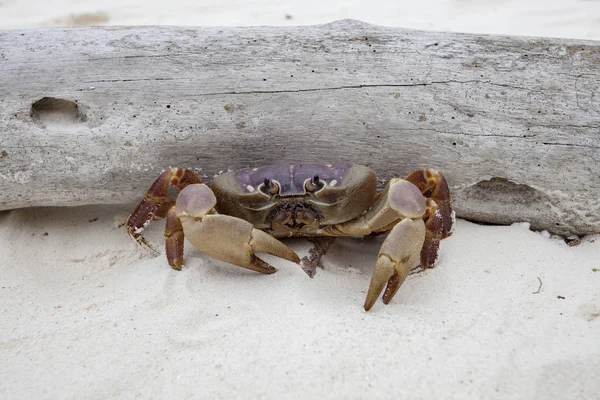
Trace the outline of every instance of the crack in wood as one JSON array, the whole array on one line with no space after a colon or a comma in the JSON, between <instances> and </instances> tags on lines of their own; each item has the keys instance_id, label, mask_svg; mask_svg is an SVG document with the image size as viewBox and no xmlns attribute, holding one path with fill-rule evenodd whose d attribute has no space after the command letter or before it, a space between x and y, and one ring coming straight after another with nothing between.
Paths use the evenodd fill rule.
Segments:
<instances>
[{"instance_id":1,"label":"crack in wood","mask_svg":"<svg viewBox=\"0 0 600 400\"><path fill-rule=\"evenodd\" d=\"M213 93L199 94L199 96L232 95L260 94L281 93L296 93L322 91L347 90L369 88L384 88L388 87L392 88L401 87L422 87L438 85L457 84L468 84L472 83L477 84L487 84L497 86L523 90L532 90L528 88L495 83L486 81L473 80L463 81L449 80L447 81L437 81L418 83L392 84L370 84L348 85L343 85L335 87L298 89L294 90L268 90L246 91L215 92Z\"/></svg>"},{"instance_id":2,"label":"crack in wood","mask_svg":"<svg viewBox=\"0 0 600 400\"><path fill-rule=\"evenodd\" d=\"M392 88L403 87L424 87L437 85L458 84L480 84L496 86L521 90L532 90L528 88L511 85L496 83L488 81L472 80L464 81L448 80L446 81L437 81L417 83L381 84L370 84L344 85L332 87L314 88L299 89L291 90L287 89L275 90L261 90L239 91L216 92L195 94L198 96L240 95L265 94L290 93L312 92L323 91L348 90L370 88L384 88L388 87ZM143 81L161 81L192 80L189 78L139 78L137 79L112 79L88 81L83 82L87 84L98 83L134 82Z\"/></svg>"},{"instance_id":3,"label":"crack in wood","mask_svg":"<svg viewBox=\"0 0 600 400\"><path fill-rule=\"evenodd\" d=\"M87 84L92 83L106 83L127 82L150 81L168 81L187 80L191 80L187 78L141 78L137 79L107 79L103 80L87 81L83 82Z\"/></svg>"}]
</instances>

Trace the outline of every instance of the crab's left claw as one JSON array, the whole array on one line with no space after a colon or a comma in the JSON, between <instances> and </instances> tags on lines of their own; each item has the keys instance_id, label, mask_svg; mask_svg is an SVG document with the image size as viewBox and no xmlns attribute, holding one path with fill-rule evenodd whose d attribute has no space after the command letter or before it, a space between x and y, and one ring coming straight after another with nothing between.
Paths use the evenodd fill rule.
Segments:
<instances>
[{"instance_id":1,"label":"crab's left claw","mask_svg":"<svg viewBox=\"0 0 600 400\"><path fill-rule=\"evenodd\" d=\"M425 237L425 225L422 219L404 219L393 228L384 242L381 247L370 284L364 307L366 311L370 310L376 301L379 295L387 284L383 297L383 303L388 304L408 275L412 267L417 263Z\"/></svg>"},{"instance_id":2,"label":"crab's left claw","mask_svg":"<svg viewBox=\"0 0 600 400\"><path fill-rule=\"evenodd\" d=\"M211 189L203 184L194 184L188 186L180 192L175 208L176 215L181 222L185 236L195 247L214 258L262 273L275 273L276 269L255 255L256 252L264 252L299 264L300 259L296 253L278 240L258 229L254 228L252 224L239 218L219 214L215 212L216 199Z\"/></svg>"}]
</instances>

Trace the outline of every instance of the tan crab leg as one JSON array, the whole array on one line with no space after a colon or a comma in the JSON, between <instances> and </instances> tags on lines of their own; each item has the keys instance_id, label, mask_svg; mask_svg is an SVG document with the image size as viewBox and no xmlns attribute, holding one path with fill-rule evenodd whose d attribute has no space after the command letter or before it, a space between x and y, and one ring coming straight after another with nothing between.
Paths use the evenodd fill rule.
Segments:
<instances>
[{"instance_id":1,"label":"tan crab leg","mask_svg":"<svg viewBox=\"0 0 600 400\"><path fill-rule=\"evenodd\" d=\"M328 235L347 235L358 234L365 235L391 229L380 250L371 281L364 307L368 311L376 301L379 295L387 284L383 299L385 304L389 303L417 261L425 239L425 225L423 218L427 210L427 201L418 188L410 182L399 178L394 178L388 184L373 206L362 216L352 221L326 228L324 233Z\"/></svg>"},{"instance_id":2,"label":"tan crab leg","mask_svg":"<svg viewBox=\"0 0 600 400\"><path fill-rule=\"evenodd\" d=\"M275 273L276 269L256 256L255 252L264 252L299 264L300 259L293 250L263 231L254 228L252 224L242 219L226 215L217 214L214 208L216 204L216 199L211 189L203 184L194 184L188 186L180 192L175 208L176 216L181 222L185 236L195 247L214 258L262 273Z\"/></svg>"},{"instance_id":3,"label":"tan crab leg","mask_svg":"<svg viewBox=\"0 0 600 400\"><path fill-rule=\"evenodd\" d=\"M152 248L142 235L142 232L149 222L155 219L160 219L165 217L173 204L165 201L168 193L169 183L180 190L193 183L201 183L202 181L194 172L188 169L174 168L170 168L159 175L129 217L126 223L126 227L129 234L132 237L139 243L144 245L153 250Z\"/></svg>"},{"instance_id":4,"label":"tan crab leg","mask_svg":"<svg viewBox=\"0 0 600 400\"><path fill-rule=\"evenodd\" d=\"M437 260L439 249L439 245L441 240L451 235L455 217L454 212L451 207L451 201L449 189L446 181L442 174L438 171L433 169L421 169L413 172L405 178L420 189L424 196L428 197L425 217L426 223L426 235L424 244L421 253L421 267L426 268L432 268Z\"/></svg>"},{"instance_id":5,"label":"tan crab leg","mask_svg":"<svg viewBox=\"0 0 600 400\"><path fill-rule=\"evenodd\" d=\"M390 230L401 220L407 218L422 218L426 211L426 199L415 185L401 178L393 178L389 183L373 205L366 213L355 219L344 223L324 227L320 234L328 236L368 235L374 232L380 232Z\"/></svg>"},{"instance_id":6,"label":"tan crab leg","mask_svg":"<svg viewBox=\"0 0 600 400\"><path fill-rule=\"evenodd\" d=\"M381 247L371 281L364 306L365 310L369 311L376 301L386 284L388 284L383 297L384 304L388 304L408 275L411 269L417 262L423 243L425 235L425 225L422 219L404 219L392 229Z\"/></svg>"}]
</instances>

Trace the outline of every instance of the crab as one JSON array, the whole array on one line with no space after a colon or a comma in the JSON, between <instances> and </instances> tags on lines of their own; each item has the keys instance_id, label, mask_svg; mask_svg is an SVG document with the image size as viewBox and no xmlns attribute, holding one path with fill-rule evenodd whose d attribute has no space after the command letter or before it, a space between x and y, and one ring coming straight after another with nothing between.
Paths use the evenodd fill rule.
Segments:
<instances>
[{"instance_id":1,"label":"crab","mask_svg":"<svg viewBox=\"0 0 600 400\"><path fill-rule=\"evenodd\" d=\"M391 179L382 191L378 192L375 172L366 166L343 164L336 165L299 164L295 165L272 165L227 172L217 176L208 186L190 169L170 168L161 173L126 221L127 232L140 244L151 247L141 233L152 220L166 218L166 259L173 269L180 270L183 263L184 237L202 252L217 259L265 274L275 273L276 269L255 254L260 252L270 254L300 264L300 259L296 253L277 238L306 237L310 238L367 235L389 232L380 248L364 305L366 311L370 310L385 287L383 303L388 305L418 260L423 268L432 268L437 260L440 240L451 235L454 219L448 184L440 171L427 168L416 170L405 177ZM180 191L176 199L167 199L170 185Z\"/></svg>"}]
</instances>

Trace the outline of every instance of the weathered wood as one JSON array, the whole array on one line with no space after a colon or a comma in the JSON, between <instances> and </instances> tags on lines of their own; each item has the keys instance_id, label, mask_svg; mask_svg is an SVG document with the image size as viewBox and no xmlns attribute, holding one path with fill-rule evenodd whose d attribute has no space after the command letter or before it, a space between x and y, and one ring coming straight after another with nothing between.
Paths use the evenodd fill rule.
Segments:
<instances>
[{"instance_id":1,"label":"weathered wood","mask_svg":"<svg viewBox=\"0 0 600 400\"><path fill-rule=\"evenodd\" d=\"M130 202L139 198L159 172L169 166L191 167L210 178L218 171L275 162L325 162L348 161L370 165L383 181L426 165L443 170L450 183L458 216L493 223L531 221L534 228L560 233L586 234L600 232L600 43L591 41L487 36L426 32L378 27L354 21L342 21L326 25L299 27L205 28L162 27L49 29L0 32L0 170L1 210L27 206Z\"/></svg>"}]
</instances>

